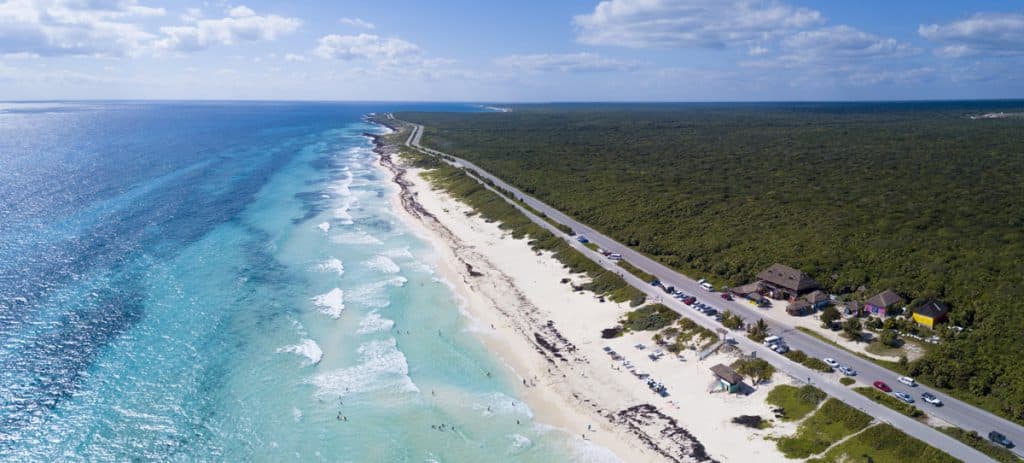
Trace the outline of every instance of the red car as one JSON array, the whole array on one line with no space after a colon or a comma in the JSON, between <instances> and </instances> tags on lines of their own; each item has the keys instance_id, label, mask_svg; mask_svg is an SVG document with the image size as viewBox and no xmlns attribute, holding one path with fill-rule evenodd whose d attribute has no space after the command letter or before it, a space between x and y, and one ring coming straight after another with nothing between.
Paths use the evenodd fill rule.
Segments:
<instances>
[{"instance_id":1,"label":"red car","mask_svg":"<svg viewBox=\"0 0 1024 463\"><path fill-rule=\"evenodd\" d=\"M880 390L885 392L888 393L892 391L892 389L885 383L881 381L874 381L873 386Z\"/></svg>"},{"instance_id":2,"label":"red car","mask_svg":"<svg viewBox=\"0 0 1024 463\"><path fill-rule=\"evenodd\" d=\"M721 298L725 300L732 301L733 299L731 295L726 293L722 293L720 296Z\"/></svg>"},{"instance_id":3,"label":"red car","mask_svg":"<svg viewBox=\"0 0 1024 463\"><path fill-rule=\"evenodd\" d=\"M693 297L689 297L683 300L683 302L687 305L692 305L697 300Z\"/></svg>"}]
</instances>

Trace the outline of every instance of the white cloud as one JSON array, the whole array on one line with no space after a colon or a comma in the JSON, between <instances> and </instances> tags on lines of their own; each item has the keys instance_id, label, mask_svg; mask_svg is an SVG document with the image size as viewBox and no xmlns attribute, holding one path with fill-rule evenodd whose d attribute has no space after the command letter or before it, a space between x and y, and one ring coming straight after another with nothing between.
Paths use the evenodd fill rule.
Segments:
<instances>
[{"instance_id":1,"label":"white cloud","mask_svg":"<svg viewBox=\"0 0 1024 463\"><path fill-rule=\"evenodd\" d=\"M40 56L66 56L70 55L105 56L124 56L138 53L153 35L127 20L164 15L164 9L143 6L132 0L117 0L91 3L87 1L55 0L10 0L0 4L0 54L24 54Z\"/></svg>"},{"instance_id":2,"label":"white cloud","mask_svg":"<svg viewBox=\"0 0 1024 463\"><path fill-rule=\"evenodd\" d=\"M238 5L230 10L227 17L219 19L197 19L193 25L161 27L160 30L164 37L155 43L156 48L177 51L195 51L205 49L215 45L231 45L241 41L268 41L297 30L302 23L299 19L284 17L272 14L263 16L258 15L250 8Z\"/></svg>"},{"instance_id":3,"label":"white cloud","mask_svg":"<svg viewBox=\"0 0 1024 463\"><path fill-rule=\"evenodd\" d=\"M799 32L783 39L781 45L789 53L785 58L801 62L839 60L854 58L877 58L906 56L917 52L914 48L907 44L891 38L884 38L844 25Z\"/></svg>"},{"instance_id":4,"label":"white cloud","mask_svg":"<svg viewBox=\"0 0 1024 463\"><path fill-rule=\"evenodd\" d=\"M949 57L960 57L974 55L1015 55L1024 54L1024 14L1016 13L977 13L969 18L944 24L919 25L918 32L923 37L942 46L935 51L939 55Z\"/></svg>"},{"instance_id":5,"label":"white cloud","mask_svg":"<svg viewBox=\"0 0 1024 463\"><path fill-rule=\"evenodd\" d=\"M376 26L372 23L364 20L360 18L346 18L348 17L339 19L340 23L358 28L365 29L373 30Z\"/></svg>"},{"instance_id":6,"label":"white cloud","mask_svg":"<svg viewBox=\"0 0 1024 463\"><path fill-rule=\"evenodd\" d=\"M805 29L825 22L819 11L803 8L796 8L774 0L604 0L599 3L592 13L575 16L573 22L577 29L577 40L582 43L597 45L615 45L633 47L675 47L720 48L739 45L749 45L753 42L772 38L790 31Z\"/></svg>"},{"instance_id":7,"label":"white cloud","mask_svg":"<svg viewBox=\"0 0 1024 463\"><path fill-rule=\"evenodd\" d=\"M308 61L308 58L304 55L288 53L284 57L285 61L292 62L303 62Z\"/></svg>"},{"instance_id":8,"label":"white cloud","mask_svg":"<svg viewBox=\"0 0 1024 463\"><path fill-rule=\"evenodd\" d=\"M333 34L321 37L314 52L318 56L327 59L352 60L357 59L367 59L373 61L393 61L417 56L420 52L419 47L414 44L398 38L384 38L371 34L362 33L357 35L341 35Z\"/></svg>"},{"instance_id":9,"label":"white cloud","mask_svg":"<svg viewBox=\"0 0 1024 463\"><path fill-rule=\"evenodd\" d=\"M618 71L635 69L637 64L619 61L591 53L576 53L574 54L541 54L511 55L496 59L495 63L501 66L533 72L591 72Z\"/></svg>"}]
</instances>

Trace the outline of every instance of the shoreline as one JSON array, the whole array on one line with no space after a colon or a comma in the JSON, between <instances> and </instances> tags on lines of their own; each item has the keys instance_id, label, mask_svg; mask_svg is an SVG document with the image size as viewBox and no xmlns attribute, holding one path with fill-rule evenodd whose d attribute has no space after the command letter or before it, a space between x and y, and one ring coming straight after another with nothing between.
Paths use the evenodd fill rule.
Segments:
<instances>
[{"instance_id":1,"label":"shoreline","mask_svg":"<svg viewBox=\"0 0 1024 463\"><path fill-rule=\"evenodd\" d=\"M466 302L461 309L480 328L473 333L522 380L517 392L534 412L538 422L564 430L570 437L602 447L623 461L736 461L753 458L762 461L785 461L762 431L753 432L727 422L747 410L767 415L769 408L762 399L770 387L753 396L740 399L720 396L706 401L707 369L714 363L690 362L644 366L674 387L683 382L693 395L705 393L705 397L656 397L643 383L614 365L601 350L603 344L646 361L642 354L627 350L637 342L650 343L650 333L635 333L613 340L600 340L600 329L610 326L629 309L627 305L600 301L591 293L575 292L560 280L566 277L579 284L581 275L570 275L553 256L531 250L525 240L513 240L506 231L475 216L468 206L431 187L416 168L407 167L394 158L398 150L381 140L382 135L372 135L382 168L387 169L400 190L391 198L403 220L434 246L437 272L452 285L455 294ZM710 453L701 442L719 440L714 435L731 426L730 444L756 442L761 445L715 445ZM728 361L728 354L716 354L710 361ZM784 431L785 424L773 431ZM714 423L704 417L715 416Z\"/></svg>"}]
</instances>

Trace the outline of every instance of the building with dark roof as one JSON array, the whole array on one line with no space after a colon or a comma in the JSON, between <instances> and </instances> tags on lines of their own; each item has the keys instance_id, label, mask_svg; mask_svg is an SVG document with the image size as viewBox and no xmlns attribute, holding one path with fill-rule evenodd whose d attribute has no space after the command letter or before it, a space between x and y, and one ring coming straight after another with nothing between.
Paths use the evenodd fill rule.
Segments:
<instances>
[{"instance_id":1,"label":"building with dark roof","mask_svg":"<svg viewBox=\"0 0 1024 463\"><path fill-rule=\"evenodd\" d=\"M793 300L807 293L819 288L819 283L809 276L801 271L797 270L785 265L777 263L759 273L757 277L762 283L768 292L770 297L777 299L786 299Z\"/></svg>"},{"instance_id":2,"label":"building with dark roof","mask_svg":"<svg viewBox=\"0 0 1024 463\"><path fill-rule=\"evenodd\" d=\"M898 294L889 289L888 289L868 299L865 303L865 309L868 313L882 317L886 316L886 313L904 301Z\"/></svg>"},{"instance_id":3,"label":"building with dark roof","mask_svg":"<svg viewBox=\"0 0 1024 463\"><path fill-rule=\"evenodd\" d=\"M949 307L940 301L934 300L928 300L925 304L913 309L913 319L918 323L929 328L934 328L935 324L948 320Z\"/></svg>"},{"instance_id":4,"label":"building with dark roof","mask_svg":"<svg viewBox=\"0 0 1024 463\"><path fill-rule=\"evenodd\" d=\"M827 293L821 290L816 290L804 296L803 299L809 303L811 308L815 310L823 308L829 305L832 302Z\"/></svg>"},{"instance_id":5,"label":"building with dark roof","mask_svg":"<svg viewBox=\"0 0 1024 463\"><path fill-rule=\"evenodd\" d=\"M722 364L715 364L711 369L723 389L729 392L737 392L740 388L742 381L742 376L731 368Z\"/></svg>"},{"instance_id":6,"label":"building with dark roof","mask_svg":"<svg viewBox=\"0 0 1024 463\"><path fill-rule=\"evenodd\" d=\"M804 316L809 314L813 312L813 308L811 303L803 299L799 299L788 304L786 310L787 314L794 316Z\"/></svg>"}]
</instances>

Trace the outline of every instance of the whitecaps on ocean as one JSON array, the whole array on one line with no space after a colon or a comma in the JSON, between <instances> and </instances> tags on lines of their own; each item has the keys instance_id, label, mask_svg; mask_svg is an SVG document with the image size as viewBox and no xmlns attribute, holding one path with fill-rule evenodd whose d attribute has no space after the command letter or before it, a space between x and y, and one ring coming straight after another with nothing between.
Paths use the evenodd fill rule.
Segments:
<instances>
[{"instance_id":1,"label":"whitecaps on ocean","mask_svg":"<svg viewBox=\"0 0 1024 463\"><path fill-rule=\"evenodd\" d=\"M319 308L321 312L334 318L339 318L345 307L344 302L344 292L339 288L335 288L327 293L316 296L312 298L314 304Z\"/></svg>"},{"instance_id":2,"label":"whitecaps on ocean","mask_svg":"<svg viewBox=\"0 0 1024 463\"><path fill-rule=\"evenodd\" d=\"M329 273L335 273L339 276L344 275L344 267L343 262L339 259L333 257L324 261L317 265L317 269L322 272Z\"/></svg>"},{"instance_id":3,"label":"whitecaps on ocean","mask_svg":"<svg viewBox=\"0 0 1024 463\"><path fill-rule=\"evenodd\" d=\"M365 284L351 289L347 292L346 300L368 307L375 308L385 308L391 304L386 291L387 287L399 287L403 286L407 283L407 279L401 276L396 276L386 280Z\"/></svg>"},{"instance_id":4,"label":"whitecaps on ocean","mask_svg":"<svg viewBox=\"0 0 1024 463\"><path fill-rule=\"evenodd\" d=\"M313 339L302 339L298 344L286 346L277 349L277 353L293 353L305 357L311 366L317 364L322 360L323 353L318 344Z\"/></svg>"},{"instance_id":5,"label":"whitecaps on ocean","mask_svg":"<svg viewBox=\"0 0 1024 463\"><path fill-rule=\"evenodd\" d=\"M380 314L377 310L373 310L362 319L356 334L368 334L386 331L391 329L394 325L394 321L383 317Z\"/></svg>"},{"instance_id":6,"label":"whitecaps on ocean","mask_svg":"<svg viewBox=\"0 0 1024 463\"><path fill-rule=\"evenodd\" d=\"M317 389L316 394L320 396L340 397L355 394L385 390L393 390L397 392L418 392L419 390L408 375L409 369L406 357L397 347L397 341L393 338L385 340L375 340L364 343L358 349L360 364L353 366L319 374L313 377L310 381Z\"/></svg>"},{"instance_id":7,"label":"whitecaps on ocean","mask_svg":"<svg viewBox=\"0 0 1024 463\"><path fill-rule=\"evenodd\" d=\"M400 272L400 268L393 260L386 256L382 255L377 255L363 263L373 270L384 273L392 274Z\"/></svg>"}]
</instances>

